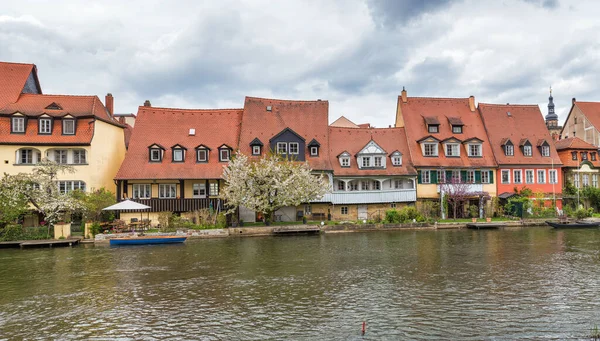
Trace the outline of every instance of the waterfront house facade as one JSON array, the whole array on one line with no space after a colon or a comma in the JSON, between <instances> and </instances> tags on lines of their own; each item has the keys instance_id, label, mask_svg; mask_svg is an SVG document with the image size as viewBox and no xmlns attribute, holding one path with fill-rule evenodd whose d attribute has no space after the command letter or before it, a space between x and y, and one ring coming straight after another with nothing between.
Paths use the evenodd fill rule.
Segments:
<instances>
[{"instance_id":1,"label":"waterfront house facade","mask_svg":"<svg viewBox=\"0 0 600 341\"><path fill-rule=\"evenodd\" d=\"M568 138L577 137L590 144L600 148L600 102L581 102L573 98L571 108L562 129L560 136L563 138Z\"/></svg>"},{"instance_id":2,"label":"waterfront house facade","mask_svg":"<svg viewBox=\"0 0 600 341\"><path fill-rule=\"evenodd\" d=\"M224 182L222 178L223 171L237 147L242 113L242 109L181 109L152 107L148 101L144 106L139 107L135 124L126 157L115 177L118 201L129 198L143 204L150 206L149 217L153 225L158 224L158 213L163 212L172 212L185 215L196 210L207 209L223 210L223 202L218 197ZM139 212L121 213L121 219L139 218Z\"/></svg>"},{"instance_id":3,"label":"waterfront house facade","mask_svg":"<svg viewBox=\"0 0 600 341\"><path fill-rule=\"evenodd\" d=\"M547 128L538 105L489 104L479 103L479 111L485 125L494 156L498 165L496 176L497 180L497 193L502 198L506 198L525 188L531 189L536 197L547 201L548 208L555 198L556 206L561 209L562 179L561 168L562 164L552 138Z\"/></svg>"},{"instance_id":4,"label":"waterfront house facade","mask_svg":"<svg viewBox=\"0 0 600 341\"><path fill-rule=\"evenodd\" d=\"M466 191L473 194L469 205L481 205L481 196L485 193L490 196L496 196L495 171L497 167L483 123L476 109L474 97L464 98L431 98L409 97L404 89L398 99L395 127L404 128L411 158L417 173L417 203L421 204L427 201L440 201L452 184L461 183L468 184ZM459 215L463 215L465 208L458 209Z\"/></svg>"},{"instance_id":5,"label":"waterfront house facade","mask_svg":"<svg viewBox=\"0 0 600 341\"><path fill-rule=\"evenodd\" d=\"M404 128L350 128L335 126L329 126L329 132L330 158L333 169L333 181L332 192L325 195L322 201L330 204L328 212L333 220L370 220L385 217L385 211L403 207L416 202L416 172L413 167L408 149Z\"/></svg>"},{"instance_id":6,"label":"waterfront house facade","mask_svg":"<svg viewBox=\"0 0 600 341\"><path fill-rule=\"evenodd\" d=\"M578 137L571 137L556 141L556 148L562 164L562 182L560 183L563 188L567 182L579 189L589 186L599 188L600 164L600 160L598 154L598 148L584 141Z\"/></svg>"},{"instance_id":7,"label":"waterfront house facade","mask_svg":"<svg viewBox=\"0 0 600 341\"><path fill-rule=\"evenodd\" d=\"M35 65L29 64L0 63L0 147L1 171L8 174L26 173L31 171L43 158L74 167L75 173L58 174L57 186L61 192L69 192L75 190L92 191L102 188L115 192L113 179L125 155L124 135L123 128L113 116L113 95L107 95L107 107L95 96L50 95L42 94ZM25 223L36 225L36 221Z\"/></svg>"}]
</instances>

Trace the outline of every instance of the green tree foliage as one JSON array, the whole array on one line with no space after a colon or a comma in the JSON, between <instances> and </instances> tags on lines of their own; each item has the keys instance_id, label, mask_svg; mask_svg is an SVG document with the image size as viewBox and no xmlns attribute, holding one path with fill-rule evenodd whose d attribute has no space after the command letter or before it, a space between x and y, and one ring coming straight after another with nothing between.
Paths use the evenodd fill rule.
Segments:
<instances>
[{"instance_id":1,"label":"green tree foliage","mask_svg":"<svg viewBox=\"0 0 600 341\"><path fill-rule=\"evenodd\" d=\"M113 214L112 212L103 211L101 210L116 203L116 199L114 194L102 187L101 189L88 193L81 191L73 191L73 197L78 200L79 200L81 205L79 212L86 221L107 221L112 220Z\"/></svg>"}]
</instances>

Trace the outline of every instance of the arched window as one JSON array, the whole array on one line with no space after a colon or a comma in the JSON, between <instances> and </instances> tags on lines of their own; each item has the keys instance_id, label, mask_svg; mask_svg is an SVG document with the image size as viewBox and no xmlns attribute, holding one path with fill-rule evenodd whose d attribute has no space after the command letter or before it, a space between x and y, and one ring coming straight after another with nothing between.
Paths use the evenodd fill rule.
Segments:
<instances>
[{"instance_id":1,"label":"arched window","mask_svg":"<svg viewBox=\"0 0 600 341\"><path fill-rule=\"evenodd\" d=\"M41 160L41 152L38 150L34 148L22 148L16 151L16 164L31 165L38 164Z\"/></svg>"}]
</instances>

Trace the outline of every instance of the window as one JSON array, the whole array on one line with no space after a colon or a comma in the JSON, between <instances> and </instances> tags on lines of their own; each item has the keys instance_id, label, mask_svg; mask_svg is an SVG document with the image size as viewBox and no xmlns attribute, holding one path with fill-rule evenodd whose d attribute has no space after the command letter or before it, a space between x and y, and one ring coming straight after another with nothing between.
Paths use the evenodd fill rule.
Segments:
<instances>
[{"instance_id":1,"label":"window","mask_svg":"<svg viewBox=\"0 0 600 341\"><path fill-rule=\"evenodd\" d=\"M341 158L340 159L342 168L343 167L349 167L350 165L350 158L348 157L343 157Z\"/></svg>"},{"instance_id":2,"label":"window","mask_svg":"<svg viewBox=\"0 0 600 341\"><path fill-rule=\"evenodd\" d=\"M343 191L345 190L345 182L341 181L338 181L338 190Z\"/></svg>"},{"instance_id":3,"label":"window","mask_svg":"<svg viewBox=\"0 0 600 341\"><path fill-rule=\"evenodd\" d=\"M513 183L517 184L521 184L522 182L522 170L514 170L513 173Z\"/></svg>"},{"instance_id":4,"label":"window","mask_svg":"<svg viewBox=\"0 0 600 341\"><path fill-rule=\"evenodd\" d=\"M183 149L176 148L178 149L173 149L173 161L176 162L180 162L184 161L184 153Z\"/></svg>"},{"instance_id":5,"label":"window","mask_svg":"<svg viewBox=\"0 0 600 341\"><path fill-rule=\"evenodd\" d=\"M213 196L217 196L219 193L219 184L216 182L214 182L209 184L209 195Z\"/></svg>"},{"instance_id":6,"label":"window","mask_svg":"<svg viewBox=\"0 0 600 341\"><path fill-rule=\"evenodd\" d=\"M445 170L441 169L439 170L437 170L437 175L438 183L445 183L446 181L446 176Z\"/></svg>"},{"instance_id":7,"label":"window","mask_svg":"<svg viewBox=\"0 0 600 341\"><path fill-rule=\"evenodd\" d=\"M481 149L481 145L479 144L469 144L469 155L467 156L473 157L477 157L482 156Z\"/></svg>"},{"instance_id":8,"label":"window","mask_svg":"<svg viewBox=\"0 0 600 341\"><path fill-rule=\"evenodd\" d=\"M577 160L577 152L573 152L571 153L572 155L572 160Z\"/></svg>"},{"instance_id":9,"label":"window","mask_svg":"<svg viewBox=\"0 0 600 341\"><path fill-rule=\"evenodd\" d=\"M340 211L342 215L347 215L348 213L348 207L346 206L342 206Z\"/></svg>"},{"instance_id":10,"label":"window","mask_svg":"<svg viewBox=\"0 0 600 341\"><path fill-rule=\"evenodd\" d=\"M224 162L225 161L229 161L230 159L230 150L228 149L221 149L220 152L220 161Z\"/></svg>"},{"instance_id":11,"label":"window","mask_svg":"<svg viewBox=\"0 0 600 341\"><path fill-rule=\"evenodd\" d=\"M597 174L593 174L592 177L592 186L596 188L598 187L598 176Z\"/></svg>"},{"instance_id":12,"label":"window","mask_svg":"<svg viewBox=\"0 0 600 341\"><path fill-rule=\"evenodd\" d=\"M312 215L312 209L311 205L304 205L304 216L307 216Z\"/></svg>"},{"instance_id":13,"label":"window","mask_svg":"<svg viewBox=\"0 0 600 341\"><path fill-rule=\"evenodd\" d=\"M371 157L362 157L362 167L370 167L371 165Z\"/></svg>"},{"instance_id":14,"label":"window","mask_svg":"<svg viewBox=\"0 0 600 341\"><path fill-rule=\"evenodd\" d=\"M452 133L457 134L461 134L462 132L462 128L464 127L460 126L457 126L453 125L452 128Z\"/></svg>"},{"instance_id":15,"label":"window","mask_svg":"<svg viewBox=\"0 0 600 341\"><path fill-rule=\"evenodd\" d=\"M392 157L392 165L395 166L401 166L402 164L402 156L396 155Z\"/></svg>"},{"instance_id":16,"label":"window","mask_svg":"<svg viewBox=\"0 0 600 341\"><path fill-rule=\"evenodd\" d=\"M588 153L586 152L581 152L581 160L583 161L587 161L588 159Z\"/></svg>"},{"instance_id":17,"label":"window","mask_svg":"<svg viewBox=\"0 0 600 341\"><path fill-rule=\"evenodd\" d=\"M18 152L18 164L33 164L34 162L34 150L32 149L20 149Z\"/></svg>"},{"instance_id":18,"label":"window","mask_svg":"<svg viewBox=\"0 0 600 341\"><path fill-rule=\"evenodd\" d=\"M504 146L505 151L505 155L508 156L514 156L514 146L512 144L508 144Z\"/></svg>"},{"instance_id":19,"label":"window","mask_svg":"<svg viewBox=\"0 0 600 341\"><path fill-rule=\"evenodd\" d=\"M23 117L13 117L12 120L12 132L19 133L24 133L25 131L25 118Z\"/></svg>"},{"instance_id":20,"label":"window","mask_svg":"<svg viewBox=\"0 0 600 341\"><path fill-rule=\"evenodd\" d=\"M430 172L429 170L426 170L422 171L422 183L426 183L426 184L430 183Z\"/></svg>"},{"instance_id":21,"label":"window","mask_svg":"<svg viewBox=\"0 0 600 341\"><path fill-rule=\"evenodd\" d=\"M67 150L55 150L54 153L54 162L58 163L59 164L67 164Z\"/></svg>"},{"instance_id":22,"label":"window","mask_svg":"<svg viewBox=\"0 0 600 341\"><path fill-rule=\"evenodd\" d=\"M85 164L87 163L86 158L86 151L84 150L73 150L73 164Z\"/></svg>"},{"instance_id":23,"label":"window","mask_svg":"<svg viewBox=\"0 0 600 341\"><path fill-rule=\"evenodd\" d=\"M438 144L432 143L425 143L424 146L424 152L423 150L424 156L437 156L438 154Z\"/></svg>"},{"instance_id":24,"label":"window","mask_svg":"<svg viewBox=\"0 0 600 341\"><path fill-rule=\"evenodd\" d=\"M38 120L39 129L39 133L42 134L50 134L51 132L51 128L52 120L48 118L43 118Z\"/></svg>"},{"instance_id":25,"label":"window","mask_svg":"<svg viewBox=\"0 0 600 341\"><path fill-rule=\"evenodd\" d=\"M526 170L525 172L526 178L526 180L525 178L527 184L533 184L534 182L534 171L532 170Z\"/></svg>"},{"instance_id":26,"label":"window","mask_svg":"<svg viewBox=\"0 0 600 341\"><path fill-rule=\"evenodd\" d=\"M174 184L159 184L159 198L176 198L176 185Z\"/></svg>"},{"instance_id":27,"label":"window","mask_svg":"<svg viewBox=\"0 0 600 341\"><path fill-rule=\"evenodd\" d=\"M358 183L356 182L349 182L348 185L348 190L351 191L357 191L358 189Z\"/></svg>"},{"instance_id":28,"label":"window","mask_svg":"<svg viewBox=\"0 0 600 341\"><path fill-rule=\"evenodd\" d=\"M460 152L459 145L457 144L446 144L446 156L452 156L450 157L460 156Z\"/></svg>"},{"instance_id":29,"label":"window","mask_svg":"<svg viewBox=\"0 0 600 341\"><path fill-rule=\"evenodd\" d=\"M85 191L85 182L81 181L58 181L58 185L59 191L62 194L66 194L71 192L74 190L78 190Z\"/></svg>"},{"instance_id":30,"label":"window","mask_svg":"<svg viewBox=\"0 0 600 341\"><path fill-rule=\"evenodd\" d=\"M502 170L501 173L501 180L502 184L509 184L510 182L510 171L508 170Z\"/></svg>"},{"instance_id":31,"label":"window","mask_svg":"<svg viewBox=\"0 0 600 341\"><path fill-rule=\"evenodd\" d=\"M369 183L366 181L361 181L361 190L364 190L365 191L369 190Z\"/></svg>"},{"instance_id":32,"label":"window","mask_svg":"<svg viewBox=\"0 0 600 341\"><path fill-rule=\"evenodd\" d=\"M151 150L150 148L150 161L161 161L162 155L162 153L160 149L156 148L152 148Z\"/></svg>"},{"instance_id":33,"label":"window","mask_svg":"<svg viewBox=\"0 0 600 341\"><path fill-rule=\"evenodd\" d=\"M197 162L208 162L208 150L204 148L202 148L197 150Z\"/></svg>"},{"instance_id":34,"label":"window","mask_svg":"<svg viewBox=\"0 0 600 341\"><path fill-rule=\"evenodd\" d=\"M205 198L206 196L206 187L205 183L194 183L193 186L193 190L192 197L195 198Z\"/></svg>"},{"instance_id":35,"label":"window","mask_svg":"<svg viewBox=\"0 0 600 341\"><path fill-rule=\"evenodd\" d=\"M431 133L438 133L439 131L439 126L437 125L429 125L428 128L428 132Z\"/></svg>"},{"instance_id":36,"label":"window","mask_svg":"<svg viewBox=\"0 0 600 341\"><path fill-rule=\"evenodd\" d=\"M529 145L525 145L523 148L523 152L524 156L532 156L532 147Z\"/></svg>"},{"instance_id":37,"label":"window","mask_svg":"<svg viewBox=\"0 0 600 341\"><path fill-rule=\"evenodd\" d=\"M589 186L589 175L587 174L583 174L582 177L582 185L585 187Z\"/></svg>"},{"instance_id":38,"label":"window","mask_svg":"<svg viewBox=\"0 0 600 341\"><path fill-rule=\"evenodd\" d=\"M467 173L467 183L474 183L475 181L475 171L471 170L468 170Z\"/></svg>"},{"instance_id":39,"label":"window","mask_svg":"<svg viewBox=\"0 0 600 341\"><path fill-rule=\"evenodd\" d=\"M590 153L591 159L592 161L596 161L597 160L596 156L596 152L592 152Z\"/></svg>"},{"instance_id":40,"label":"window","mask_svg":"<svg viewBox=\"0 0 600 341\"><path fill-rule=\"evenodd\" d=\"M282 142L278 142L277 145L277 153L280 154L287 154L287 143Z\"/></svg>"},{"instance_id":41,"label":"window","mask_svg":"<svg viewBox=\"0 0 600 341\"><path fill-rule=\"evenodd\" d=\"M461 177L460 170L453 170L452 173L452 182L458 183L456 182L461 182Z\"/></svg>"},{"instance_id":42,"label":"window","mask_svg":"<svg viewBox=\"0 0 600 341\"><path fill-rule=\"evenodd\" d=\"M63 134L68 135L74 135L75 133L75 120L71 119L64 119L62 123Z\"/></svg>"},{"instance_id":43,"label":"window","mask_svg":"<svg viewBox=\"0 0 600 341\"><path fill-rule=\"evenodd\" d=\"M541 149L542 156L547 157L551 156L550 155L550 147L548 146L542 146Z\"/></svg>"},{"instance_id":44,"label":"window","mask_svg":"<svg viewBox=\"0 0 600 341\"><path fill-rule=\"evenodd\" d=\"M402 180L395 180L394 183L394 188L397 189L403 189L403 184Z\"/></svg>"},{"instance_id":45,"label":"window","mask_svg":"<svg viewBox=\"0 0 600 341\"><path fill-rule=\"evenodd\" d=\"M390 203L390 208L394 208L394 210L397 206L397 204L395 203Z\"/></svg>"},{"instance_id":46,"label":"window","mask_svg":"<svg viewBox=\"0 0 600 341\"><path fill-rule=\"evenodd\" d=\"M545 174L545 170L537 170L537 176L539 185L540 184L544 184L546 183Z\"/></svg>"},{"instance_id":47,"label":"window","mask_svg":"<svg viewBox=\"0 0 600 341\"><path fill-rule=\"evenodd\" d=\"M299 144L296 142L290 142L289 145L289 154L299 154Z\"/></svg>"},{"instance_id":48,"label":"window","mask_svg":"<svg viewBox=\"0 0 600 341\"><path fill-rule=\"evenodd\" d=\"M486 184L489 183L490 183L490 172L488 171L481 171L481 182Z\"/></svg>"},{"instance_id":49,"label":"window","mask_svg":"<svg viewBox=\"0 0 600 341\"><path fill-rule=\"evenodd\" d=\"M549 170L548 173L549 179L549 183L552 184L556 184L558 183L557 174L557 170Z\"/></svg>"},{"instance_id":50,"label":"window","mask_svg":"<svg viewBox=\"0 0 600 341\"><path fill-rule=\"evenodd\" d=\"M573 177L573 182L575 187L578 188L580 187L579 176L578 174L574 174Z\"/></svg>"},{"instance_id":51,"label":"window","mask_svg":"<svg viewBox=\"0 0 600 341\"><path fill-rule=\"evenodd\" d=\"M313 156L318 156L318 147L315 146L311 146L310 149L310 155Z\"/></svg>"},{"instance_id":52,"label":"window","mask_svg":"<svg viewBox=\"0 0 600 341\"><path fill-rule=\"evenodd\" d=\"M261 153L261 147L256 145L254 146L252 146L252 155L260 155Z\"/></svg>"},{"instance_id":53,"label":"window","mask_svg":"<svg viewBox=\"0 0 600 341\"><path fill-rule=\"evenodd\" d=\"M374 166L377 167L382 167L382 157L374 157Z\"/></svg>"},{"instance_id":54,"label":"window","mask_svg":"<svg viewBox=\"0 0 600 341\"><path fill-rule=\"evenodd\" d=\"M133 184L132 188L133 190L133 199L147 199L151 198L151 185L149 184Z\"/></svg>"},{"instance_id":55,"label":"window","mask_svg":"<svg viewBox=\"0 0 600 341\"><path fill-rule=\"evenodd\" d=\"M375 180L375 181L372 182L372 189L375 190L380 190L381 188L381 184L380 182Z\"/></svg>"}]
</instances>

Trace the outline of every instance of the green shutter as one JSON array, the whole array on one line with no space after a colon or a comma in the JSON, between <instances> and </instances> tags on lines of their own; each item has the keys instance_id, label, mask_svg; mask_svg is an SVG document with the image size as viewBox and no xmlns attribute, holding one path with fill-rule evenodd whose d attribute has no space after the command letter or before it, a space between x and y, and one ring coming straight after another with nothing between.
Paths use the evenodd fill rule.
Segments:
<instances>
[{"instance_id":1,"label":"green shutter","mask_svg":"<svg viewBox=\"0 0 600 341\"><path fill-rule=\"evenodd\" d=\"M418 173L418 184L422 184L422 171L419 170Z\"/></svg>"},{"instance_id":2,"label":"green shutter","mask_svg":"<svg viewBox=\"0 0 600 341\"><path fill-rule=\"evenodd\" d=\"M453 171L449 170L444 171L446 172L446 182L451 183L452 183L452 172Z\"/></svg>"},{"instance_id":3,"label":"green shutter","mask_svg":"<svg viewBox=\"0 0 600 341\"><path fill-rule=\"evenodd\" d=\"M430 183L433 184L437 184L438 181L437 176L437 170L434 170L430 171Z\"/></svg>"},{"instance_id":4,"label":"green shutter","mask_svg":"<svg viewBox=\"0 0 600 341\"><path fill-rule=\"evenodd\" d=\"M465 170L461 170L460 173L461 178L461 182L466 182L467 175L467 171Z\"/></svg>"},{"instance_id":5,"label":"green shutter","mask_svg":"<svg viewBox=\"0 0 600 341\"><path fill-rule=\"evenodd\" d=\"M481 183L481 172L480 170L476 170L475 173L475 183Z\"/></svg>"},{"instance_id":6,"label":"green shutter","mask_svg":"<svg viewBox=\"0 0 600 341\"><path fill-rule=\"evenodd\" d=\"M489 172L489 183L492 184L494 183L494 172L495 171L491 170Z\"/></svg>"}]
</instances>

